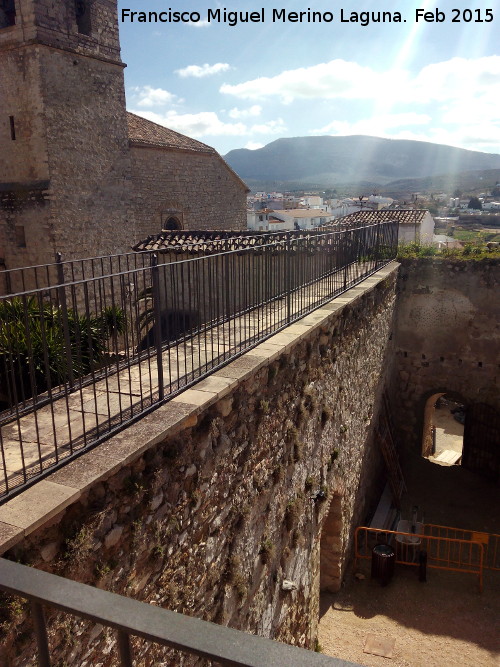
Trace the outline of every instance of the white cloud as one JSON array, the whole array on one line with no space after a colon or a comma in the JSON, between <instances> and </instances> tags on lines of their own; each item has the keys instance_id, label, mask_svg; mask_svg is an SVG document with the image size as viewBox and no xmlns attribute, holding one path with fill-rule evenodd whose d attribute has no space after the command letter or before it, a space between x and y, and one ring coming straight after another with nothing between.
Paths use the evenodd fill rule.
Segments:
<instances>
[{"instance_id":1,"label":"white cloud","mask_svg":"<svg viewBox=\"0 0 500 667\"><path fill-rule=\"evenodd\" d=\"M408 127L418 125L428 125L432 120L430 116L426 114L421 114L413 112L378 115L376 115L353 122L336 120L320 128L312 130L310 134L365 134L378 136L382 136L386 135L388 130L400 127Z\"/></svg>"},{"instance_id":2,"label":"white cloud","mask_svg":"<svg viewBox=\"0 0 500 667\"><path fill-rule=\"evenodd\" d=\"M262 77L233 85L223 84L220 88L220 92L249 100L259 100L275 96L286 104L298 99L361 99L377 101L383 97L387 104L443 102L450 100L464 100L475 97L484 97L490 100L500 99L500 55L468 59L456 57L449 60L425 66L415 74L399 69L393 69L380 72L370 67L362 66L355 62L338 59L308 67L284 71L273 77Z\"/></svg>"},{"instance_id":3,"label":"white cloud","mask_svg":"<svg viewBox=\"0 0 500 667\"><path fill-rule=\"evenodd\" d=\"M201 66L195 65L190 65L184 68L175 71L180 77L184 78L191 77L200 78L215 75L230 70L231 66L227 63L215 63L213 66L206 63Z\"/></svg>"},{"instance_id":4,"label":"white cloud","mask_svg":"<svg viewBox=\"0 0 500 667\"><path fill-rule=\"evenodd\" d=\"M265 145L264 144L257 142L250 141L243 147L249 150L256 150L263 147Z\"/></svg>"},{"instance_id":5,"label":"white cloud","mask_svg":"<svg viewBox=\"0 0 500 667\"><path fill-rule=\"evenodd\" d=\"M194 114L182 114L172 110L165 113L156 113L152 111L146 111L142 110L133 112L149 120L189 136L197 138L204 136L241 136L248 133L246 125L242 123L225 123L219 119L216 113L212 112L202 112Z\"/></svg>"},{"instance_id":6,"label":"white cloud","mask_svg":"<svg viewBox=\"0 0 500 667\"><path fill-rule=\"evenodd\" d=\"M279 134L285 132L286 128L284 121L280 118L278 119L269 121L264 123L251 125L250 133L269 134Z\"/></svg>"},{"instance_id":7,"label":"white cloud","mask_svg":"<svg viewBox=\"0 0 500 667\"><path fill-rule=\"evenodd\" d=\"M254 105L246 109L239 109L235 107L228 112L228 114L231 118L235 119L251 117L255 117L261 115L262 109L261 105Z\"/></svg>"},{"instance_id":8,"label":"white cloud","mask_svg":"<svg viewBox=\"0 0 500 667\"><path fill-rule=\"evenodd\" d=\"M399 79L405 76L403 72L386 72L378 73L368 67L364 67L354 62L339 59L323 63L309 67L285 71L273 77L262 77L235 85L223 84L219 92L233 95L242 99L262 99L273 96L279 96L284 103L289 103L298 98L313 99L317 98L330 99L336 98L355 99L362 99L386 92L393 86L393 79L396 73Z\"/></svg>"},{"instance_id":9,"label":"white cloud","mask_svg":"<svg viewBox=\"0 0 500 667\"><path fill-rule=\"evenodd\" d=\"M207 27L211 25L211 24L207 19L203 19L201 20L196 22L190 21L186 23L186 25L194 27Z\"/></svg>"},{"instance_id":10,"label":"white cloud","mask_svg":"<svg viewBox=\"0 0 500 667\"><path fill-rule=\"evenodd\" d=\"M131 89L136 104L140 107L165 106L170 104L183 102L183 100L179 98L174 94L166 90L159 88L154 88L150 86L144 86L142 87L135 87Z\"/></svg>"},{"instance_id":11,"label":"white cloud","mask_svg":"<svg viewBox=\"0 0 500 667\"><path fill-rule=\"evenodd\" d=\"M455 57L447 61L432 64L425 67L417 74L412 83L417 101L438 101L461 100L465 102L469 99L485 96L489 99L499 99L500 87L500 56L489 56L472 59Z\"/></svg>"},{"instance_id":12,"label":"white cloud","mask_svg":"<svg viewBox=\"0 0 500 667\"><path fill-rule=\"evenodd\" d=\"M415 72L399 69L391 69L380 72L373 68L338 59L308 67L284 71L272 77L262 77L233 85L224 84L219 91L244 100L258 101L274 96L287 105L296 100L339 100L343 103L335 110L336 120L313 130L310 134L367 134L386 137L415 139L497 152L500 141L500 56L485 56L476 58L455 57L445 61L428 65ZM350 116L341 115L343 109L350 100L364 100L366 110L363 118L349 110Z\"/></svg>"},{"instance_id":13,"label":"white cloud","mask_svg":"<svg viewBox=\"0 0 500 667\"><path fill-rule=\"evenodd\" d=\"M282 133L286 128L282 119L272 120L265 123L249 126L242 122L228 123L221 120L215 112L181 113L174 110L170 110L163 112L158 112L140 109L142 110L130 110L134 113L154 122L194 138L200 138L206 136L228 136L243 137L256 134L266 134L270 135ZM260 143L251 140L248 144L254 147L262 147Z\"/></svg>"}]
</instances>

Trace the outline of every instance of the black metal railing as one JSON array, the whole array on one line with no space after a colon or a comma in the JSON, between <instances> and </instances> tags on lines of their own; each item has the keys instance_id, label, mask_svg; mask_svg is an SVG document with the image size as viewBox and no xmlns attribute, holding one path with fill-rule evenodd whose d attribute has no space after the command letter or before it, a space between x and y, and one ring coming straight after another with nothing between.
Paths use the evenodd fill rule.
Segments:
<instances>
[{"instance_id":1,"label":"black metal railing","mask_svg":"<svg viewBox=\"0 0 500 667\"><path fill-rule=\"evenodd\" d=\"M124 427L284 327L353 286L396 256L398 224L390 222L342 230L310 234L296 233L256 236L259 242L234 246L232 251L213 254L210 247L206 252L142 253L64 262L7 272L10 284L21 283L23 290L0 297L0 500L7 498Z\"/></svg>"},{"instance_id":2,"label":"black metal railing","mask_svg":"<svg viewBox=\"0 0 500 667\"><path fill-rule=\"evenodd\" d=\"M51 654L44 611L45 606L116 630L116 652L123 667L133 667L133 652L130 637L139 637L157 645L174 649L207 659L222 665L248 667L276 666L299 667L311 666L316 667L349 667L352 663L215 624L141 602L0 558L0 590L29 601L38 651L38 666L51 667Z\"/></svg>"}]
</instances>

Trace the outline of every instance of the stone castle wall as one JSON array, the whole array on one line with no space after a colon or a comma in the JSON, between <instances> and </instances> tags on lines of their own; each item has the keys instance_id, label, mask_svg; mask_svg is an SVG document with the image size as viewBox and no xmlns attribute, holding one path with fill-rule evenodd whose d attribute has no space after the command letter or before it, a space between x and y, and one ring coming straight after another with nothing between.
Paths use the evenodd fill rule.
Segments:
<instances>
[{"instance_id":1,"label":"stone castle wall","mask_svg":"<svg viewBox=\"0 0 500 667\"><path fill-rule=\"evenodd\" d=\"M388 267L352 290L299 321L133 425L0 508L0 530L7 556L49 571L171 609L313 649L318 622L320 581L331 590L339 587L350 552L353 527L366 519L379 485L382 462L372 437L380 393L389 369L395 295L396 268ZM82 666L113 664L114 636L97 625L51 616L49 635L55 662ZM6 666L34 664L25 607L6 604L2 607L7 629L0 651ZM166 658L138 643L134 646L141 665L155 665ZM24 508L30 506L38 512L28 528ZM284 590L283 581L293 582L291 591ZM171 664L183 664L177 656Z\"/></svg>"},{"instance_id":2,"label":"stone castle wall","mask_svg":"<svg viewBox=\"0 0 500 667\"><path fill-rule=\"evenodd\" d=\"M401 435L400 441L416 452L421 451L426 400L436 393L449 393L466 403L484 403L500 411L500 370L498 353L500 336L500 300L498 296L500 281L500 263L493 258L480 261L451 259L408 259L402 261L398 283L397 314L394 336L396 376L393 385L393 417Z\"/></svg>"}]
</instances>

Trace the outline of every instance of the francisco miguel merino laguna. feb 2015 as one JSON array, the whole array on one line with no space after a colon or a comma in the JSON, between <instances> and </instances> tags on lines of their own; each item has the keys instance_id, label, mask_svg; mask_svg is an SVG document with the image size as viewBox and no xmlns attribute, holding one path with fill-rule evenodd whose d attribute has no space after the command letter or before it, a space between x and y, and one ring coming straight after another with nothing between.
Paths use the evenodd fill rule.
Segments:
<instances>
[{"instance_id":1,"label":"francisco miguel merino laguna. feb 2015","mask_svg":"<svg viewBox=\"0 0 500 667\"><path fill-rule=\"evenodd\" d=\"M134 11L123 7L121 11L121 23L197 23L201 22L226 24L233 27L241 23L264 23L267 19L274 23L353 23L367 26L373 23L406 23L407 19L399 11L354 11L341 9L335 12L327 11L322 12L309 9L297 12L287 10L283 8L263 8L253 11L233 11L226 8L207 9L207 15L206 19L197 11L179 11L169 8L164 11ZM493 9L452 9L448 15L437 8L430 11L423 9L415 9L413 17L414 22L441 23L447 20L451 22L480 23L488 23L494 20Z\"/></svg>"}]
</instances>

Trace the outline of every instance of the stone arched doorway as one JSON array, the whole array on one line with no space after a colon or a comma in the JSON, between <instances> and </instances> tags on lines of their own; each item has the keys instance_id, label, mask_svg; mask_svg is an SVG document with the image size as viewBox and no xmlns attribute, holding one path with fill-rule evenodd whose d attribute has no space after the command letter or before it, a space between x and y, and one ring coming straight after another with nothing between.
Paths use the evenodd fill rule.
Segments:
<instances>
[{"instance_id":1,"label":"stone arched doorway","mask_svg":"<svg viewBox=\"0 0 500 667\"><path fill-rule=\"evenodd\" d=\"M463 444L464 421L467 408L465 400L460 396L452 392L439 391L431 394L425 402L423 424L421 453L423 457L441 464L452 464L459 463L462 457Z\"/></svg>"},{"instance_id":2,"label":"stone arched doorway","mask_svg":"<svg viewBox=\"0 0 500 667\"><path fill-rule=\"evenodd\" d=\"M500 479L500 412L487 404L469 402L453 392L440 391L430 394L425 403L424 411L421 454L425 457L442 465L458 463L470 470L494 480Z\"/></svg>"}]
</instances>

